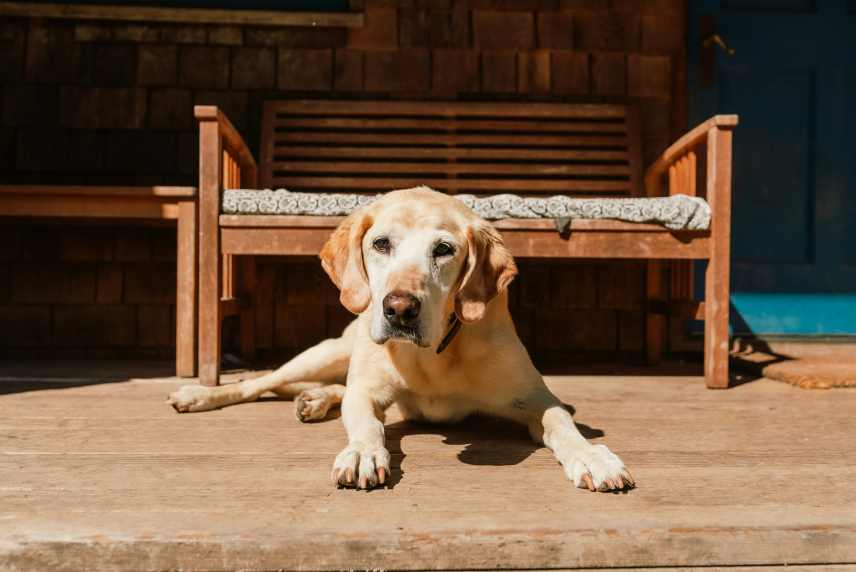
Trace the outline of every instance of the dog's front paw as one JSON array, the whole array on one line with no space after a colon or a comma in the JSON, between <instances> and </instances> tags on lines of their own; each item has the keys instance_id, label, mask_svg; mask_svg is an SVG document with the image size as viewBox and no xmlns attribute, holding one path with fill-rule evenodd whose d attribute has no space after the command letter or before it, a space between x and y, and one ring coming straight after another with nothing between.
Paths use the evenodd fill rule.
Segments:
<instances>
[{"instance_id":1,"label":"dog's front paw","mask_svg":"<svg viewBox=\"0 0 856 572\"><path fill-rule=\"evenodd\" d=\"M599 444L582 448L575 449L567 455L560 459L567 477L574 482L575 486L601 492L629 489L635 487L635 482L632 476L619 457L613 453L604 445Z\"/></svg>"},{"instance_id":2,"label":"dog's front paw","mask_svg":"<svg viewBox=\"0 0 856 572\"><path fill-rule=\"evenodd\" d=\"M170 393L166 402L172 406L178 413L203 411L215 408L211 403L211 389L207 387L199 385L186 385L174 392Z\"/></svg>"},{"instance_id":3,"label":"dog's front paw","mask_svg":"<svg viewBox=\"0 0 856 572\"><path fill-rule=\"evenodd\" d=\"M321 420L325 418L331 406L333 401L330 395L326 392L324 388L317 388L301 392L295 399L295 413L298 420L302 422Z\"/></svg>"},{"instance_id":4,"label":"dog's front paw","mask_svg":"<svg viewBox=\"0 0 856 572\"><path fill-rule=\"evenodd\" d=\"M335 460L331 476L334 483L343 487L353 487L361 489L371 489L378 485L383 485L390 473L390 455L386 447L371 447L358 442L353 442L340 452Z\"/></svg>"}]
</instances>

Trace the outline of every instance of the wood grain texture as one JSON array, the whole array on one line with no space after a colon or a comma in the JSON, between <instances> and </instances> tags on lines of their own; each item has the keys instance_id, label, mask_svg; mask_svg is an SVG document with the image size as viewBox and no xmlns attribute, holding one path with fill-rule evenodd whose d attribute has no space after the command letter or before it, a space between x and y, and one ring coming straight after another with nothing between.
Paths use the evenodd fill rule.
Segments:
<instances>
[{"instance_id":1,"label":"wood grain texture","mask_svg":"<svg viewBox=\"0 0 856 572\"><path fill-rule=\"evenodd\" d=\"M385 191L423 184L448 192L513 192L521 194L556 193L608 193L618 195L639 195L641 139L634 107L600 104L519 104L495 103L336 101L267 102L262 120L263 186L301 191ZM413 161L391 161L408 158Z\"/></svg>"},{"instance_id":2,"label":"wood grain texture","mask_svg":"<svg viewBox=\"0 0 856 572\"><path fill-rule=\"evenodd\" d=\"M684 233L625 231L599 231L573 230L568 238L560 238L555 229L515 230L503 229L502 233L505 243L516 257L527 258L599 258L706 259L709 252L709 237L704 233ZM223 227L221 231L222 250L223 254L246 255L291 255L316 256L330 235L330 228L297 227L280 228L269 226L255 228L241 227Z\"/></svg>"},{"instance_id":3,"label":"wood grain texture","mask_svg":"<svg viewBox=\"0 0 856 572\"><path fill-rule=\"evenodd\" d=\"M709 388L727 388L729 383L729 361L728 356L730 297L731 194L732 131L724 129L713 129L708 133L707 150L707 195L712 209L710 253L705 275L705 346L704 357L706 382Z\"/></svg>"},{"instance_id":4,"label":"wood grain texture","mask_svg":"<svg viewBox=\"0 0 856 572\"><path fill-rule=\"evenodd\" d=\"M856 562L856 493L850 484L856 476L850 421L856 412L856 395L846 391L810 392L764 379L723 392L706 392L696 365L659 377L628 371L621 375L548 377L547 382L563 401L576 408L576 419L625 460L640 484L627 495L600 495L574 490L546 449L532 445L525 428L488 419L448 426L406 424L393 407L386 422L395 486L368 494L333 488L328 481L329 467L346 438L339 419L304 425L293 419L293 403L271 399L201 414L177 415L162 400L180 381L161 377L170 368L97 363L89 371L81 363L3 363L0 367L0 538L0 566L12 569L350 569L643 568L752 566L765 572L787 563L790 570L823 570L821 564Z\"/></svg>"},{"instance_id":5,"label":"wood grain texture","mask_svg":"<svg viewBox=\"0 0 856 572\"><path fill-rule=\"evenodd\" d=\"M255 358L256 346L256 325L255 321L256 309L253 304L253 293L257 285L256 276L256 259L252 256L246 256L238 258L238 276L239 286L238 295L242 305L240 313L240 346L243 359L250 362Z\"/></svg>"},{"instance_id":6,"label":"wood grain texture","mask_svg":"<svg viewBox=\"0 0 856 572\"><path fill-rule=\"evenodd\" d=\"M185 201L178 204L179 212L177 235L176 338L176 375L180 377L195 377L197 372L197 326L198 314L197 310L198 284L198 251L197 206L195 201Z\"/></svg>"},{"instance_id":7,"label":"wood grain texture","mask_svg":"<svg viewBox=\"0 0 856 572\"><path fill-rule=\"evenodd\" d=\"M64 19L175 23L242 25L265 26L293 26L358 28L364 24L364 15L360 13L336 12L301 12L258 10L239 10L134 6L70 4L36 4L28 2L0 2L0 14L11 17L34 17Z\"/></svg>"},{"instance_id":8,"label":"wood grain texture","mask_svg":"<svg viewBox=\"0 0 856 572\"><path fill-rule=\"evenodd\" d=\"M191 198L196 197L196 187L182 186L114 186L94 185L90 186L72 185L0 185L0 196L17 195L22 195L32 198L43 196L82 196L143 198L148 197Z\"/></svg>"},{"instance_id":9,"label":"wood grain texture","mask_svg":"<svg viewBox=\"0 0 856 572\"><path fill-rule=\"evenodd\" d=\"M219 217L222 168L222 148L219 121L202 120L199 125L200 136L199 183L199 326L198 370L200 382L205 385L216 385L219 381L219 370L221 335L220 299L222 278L221 269Z\"/></svg>"}]
</instances>

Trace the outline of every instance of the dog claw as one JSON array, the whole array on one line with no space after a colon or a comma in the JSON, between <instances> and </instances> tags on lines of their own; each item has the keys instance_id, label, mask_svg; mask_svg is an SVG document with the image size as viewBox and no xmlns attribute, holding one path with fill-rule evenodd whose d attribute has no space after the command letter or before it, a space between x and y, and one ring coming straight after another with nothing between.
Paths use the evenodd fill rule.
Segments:
<instances>
[{"instance_id":1,"label":"dog claw","mask_svg":"<svg viewBox=\"0 0 856 572\"><path fill-rule=\"evenodd\" d=\"M625 469L625 470L622 475L628 487L635 487L635 480L630 472L630 471Z\"/></svg>"},{"instance_id":2,"label":"dog claw","mask_svg":"<svg viewBox=\"0 0 856 572\"><path fill-rule=\"evenodd\" d=\"M386 478L386 473L385 468L381 467L377 469L378 483L381 484L385 484Z\"/></svg>"},{"instance_id":3,"label":"dog claw","mask_svg":"<svg viewBox=\"0 0 856 572\"><path fill-rule=\"evenodd\" d=\"M586 473L581 477L583 482L590 491L595 491L596 489L593 482L592 478L590 474Z\"/></svg>"}]
</instances>

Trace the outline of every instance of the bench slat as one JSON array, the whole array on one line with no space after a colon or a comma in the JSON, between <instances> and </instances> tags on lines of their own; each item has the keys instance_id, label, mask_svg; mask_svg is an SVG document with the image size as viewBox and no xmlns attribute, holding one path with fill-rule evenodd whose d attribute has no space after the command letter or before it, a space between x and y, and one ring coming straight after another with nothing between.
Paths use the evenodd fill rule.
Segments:
<instances>
[{"instance_id":1,"label":"bench slat","mask_svg":"<svg viewBox=\"0 0 856 572\"><path fill-rule=\"evenodd\" d=\"M219 217L221 227L238 228L317 228L334 229L346 217L340 216L286 215L252 215L246 214L238 215L224 214ZM614 231L648 233L675 233L658 224L628 222L608 219L576 219L571 222L571 232ZM492 222L495 227L504 231L517 230L542 230L556 232L554 219L500 219ZM710 231L683 231L679 234L690 236L708 236Z\"/></svg>"},{"instance_id":2,"label":"bench slat","mask_svg":"<svg viewBox=\"0 0 856 572\"><path fill-rule=\"evenodd\" d=\"M355 101L291 100L268 102L274 114L298 114L335 115L428 116L481 117L533 117L554 119L569 118L623 118L627 116L627 110L625 105L597 104L525 103L442 102L373 101Z\"/></svg>"},{"instance_id":3,"label":"bench slat","mask_svg":"<svg viewBox=\"0 0 856 572\"><path fill-rule=\"evenodd\" d=\"M703 234L693 233L643 232L618 230L612 231L572 232L568 239L559 239L555 230L539 229L501 230L506 245L515 257L558 258L650 258L703 259L709 256L709 237ZM330 228L322 227L293 226L288 228L275 227L239 228L223 227L221 231L222 248L223 254L248 255L293 255L316 256L330 236Z\"/></svg>"},{"instance_id":4,"label":"bench slat","mask_svg":"<svg viewBox=\"0 0 856 572\"><path fill-rule=\"evenodd\" d=\"M0 195L21 195L33 197L44 196L81 196L114 197L137 197L194 198L197 192L196 187L180 186L125 186L93 185L89 186L79 185L0 185Z\"/></svg>"},{"instance_id":5,"label":"bench slat","mask_svg":"<svg viewBox=\"0 0 856 572\"><path fill-rule=\"evenodd\" d=\"M283 187L298 191L330 191L379 192L423 184L448 192L542 194L612 194L625 196L642 194L638 158L641 149L633 111L625 105L609 104L376 101L293 101L267 102L262 127L262 186L270 188Z\"/></svg>"},{"instance_id":6,"label":"bench slat","mask_svg":"<svg viewBox=\"0 0 856 572\"><path fill-rule=\"evenodd\" d=\"M465 131L536 132L561 132L626 133L627 128L624 122L606 121L599 122L585 121L552 121L546 120L536 121L512 119L508 120L477 120L465 118L446 119L426 118L395 118L375 117L371 118L329 117L308 117L300 115L293 116L280 114L273 127L278 130L305 129L327 130L333 129L384 130L419 130L460 132Z\"/></svg>"},{"instance_id":7,"label":"bench slat","mask_svg":"<svg viewBox=\"0 0 856 572\"><path fill-rule=\"evenodd\" d=\"M350 162L288 161L277 164L274 170L274 176L284 173L372 173L377 172L400 173L494 174L569 176L579 175L596 176L629 176L630 170L628 165L600 164L553 164L533 163L529 164L499 163L456 163L452 164L416 162Z\"/></svg>"},{"instance_id":8,"label":"bench slat","mask_svg":"<svg viewBox=\"0 0 856 572\"><path fill-rule=\"evenodd\" d=\"M411 134L360 132L310 132L293 130L275 134L273 139L275 147L287 143L301 143L356 144L394 145L392 144L441 146L446 145L465 145L481 147L492 146L517 147L599 147L620 148L627 147L628 141L623 135L522 135L515 134L501 135L471 135L427 134L415 133Z\"/></svg>"},{"instance_id":9,"label":"bench slat","mask_svg":"<svg viewBox=\"0 0 856 572\"><path fill-rule=\"evenodd\" d=\"M574 179L558 179L554 180L536 179L436 179L420 177L406 178L392 177L274 177L271 182L273 187L299 191L309 189L326 189L342 191L353 189L365 189L383 191L406 188L421 185L427 185L437 190L452 191L484 190L490 192L517 191L525 191L529 193L561 193L570 191L591 193L606 192L627 193L630 189L630 181Z\"/></svg>"},{"instance_id":10,"label":"bench slat","mask_svg":"<svg viewBox=\"0 0 856 572\"><path fill-rule=\"evenodd\" d=\"M464 159L477 160L503 159L525 161L549 160L571 162L594 161L628 161L629 154L627 150L586 150L526 149L476 148L430 148L339 146L333 147L311 146L282 146L275 149L272 162L286 161L288 157L325 158L362 158L460 160Z\"/></svg>"}]
</instances>

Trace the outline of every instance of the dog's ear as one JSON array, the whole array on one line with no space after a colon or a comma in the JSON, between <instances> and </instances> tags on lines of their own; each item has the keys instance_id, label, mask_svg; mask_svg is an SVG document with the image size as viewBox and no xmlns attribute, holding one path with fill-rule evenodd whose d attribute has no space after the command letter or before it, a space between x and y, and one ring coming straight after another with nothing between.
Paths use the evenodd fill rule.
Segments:
<instances>
[{"instance_id":1,"label":"dog's ear","mask_svg":"<svg viewBox=\"0 0 856 572\"><path fill-rule=\"evenodd\" d=\"M320 255L323 268L340 290L340 300L345 307L354 314L358 314L366 309L370 303L371 295L364 263L362 248L362 241L366 232L371 226L373 221L370 215L361 209L343 220L322 248Z\"/></svg>"},{"instance_id":2,"label":"dog's ear","mask_svg":"<svg viewBox=\"0 0 856 572\"><path fill-rule=\"evenodd\" d=\"M467 229L468 250L466 270L455 300L455 313L462 322L466 323L480 320L484 315L487 303L506 289L509 284L517 274L517 267L511 254L504 244L500 235L493 226L482 221Z\"/></svg>"}]
</instances>

